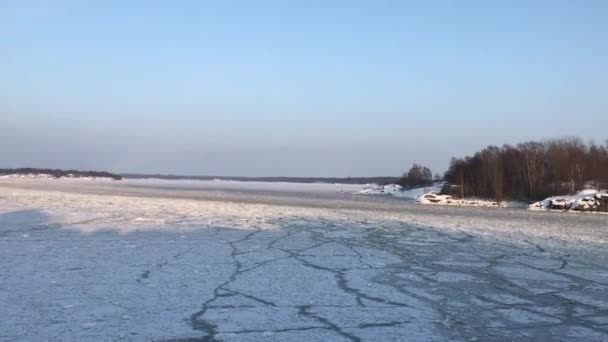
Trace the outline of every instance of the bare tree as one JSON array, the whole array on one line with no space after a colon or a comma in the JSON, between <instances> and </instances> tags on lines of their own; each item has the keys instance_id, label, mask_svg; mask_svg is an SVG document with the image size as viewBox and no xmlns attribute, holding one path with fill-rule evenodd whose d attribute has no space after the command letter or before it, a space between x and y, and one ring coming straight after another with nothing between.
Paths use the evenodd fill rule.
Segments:
<instances>
[{"instance_id":1,"label":"bare tree","mask_svg":"<svg viewBox=\"0 0 608 342\"><path fill-rule=\"evenodd\" d=\"M422 186L427 186L432 184L433 180L432 174L429 168L418 164L414 164L407 173L404 174L400 180L399 184L406 188L412 188Z\"/></svg>"},{"instance_id":2,"label":"bare tree","mask_svg":"<svg viewBox=\"0 0 608 342\"><path fill-rule=\"evenodd\" d=\"M545 148L543 144L538 142L526 142L517 146L521 154L524 171L528 190L527 192L530 198L536 198L538 193L540 178L542 177L543 157L545 153Z\"/></svg>"}]
</instances>

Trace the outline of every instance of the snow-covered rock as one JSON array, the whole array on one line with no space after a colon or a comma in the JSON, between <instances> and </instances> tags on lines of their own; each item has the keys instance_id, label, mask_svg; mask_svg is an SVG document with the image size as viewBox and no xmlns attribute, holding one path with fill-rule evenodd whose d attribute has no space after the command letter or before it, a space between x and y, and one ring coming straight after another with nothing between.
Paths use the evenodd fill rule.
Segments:
<instances>
[{"instance_id":1,"label":"snow-covered rock","mask_svg":"<svg viewBox=\"0 0 608 342\"><path fill-rule=\"evenodd\" d=\"M428 192L430 193L425 193L421 194L417 197L416 201L423 204L450 204L454 202L454 200L452 196L447 195L443 195L432 192Z\"/></svg>"},{"instance_id":2,"label":"snow-covered rock","mask_svg":"<svg viewBox=\"0 0 608 342\"><path fill-rule=\"evenodd\" d=\"M432 192L428 193L424 193L419 196L416 201L423 204L434 204L449 205L466 206L489 207L509 207L514 206L514 204L505 202L499 203L495 201L474 198L462 199L455 199L449 195L443 195Z\"/></svg>"},{"instance_id":3,"label":"snow-covered rock","mask_svg":"<svg viewBox=\"0 0 608 342\"><path fill-rule=\"evenodd\" d=\"M579 193L572 195L550 197L542 201L536 202L530 205L529 208L535 210L564 210L587 211L604 211L608 210L608 192L605 191L601 192L589 189L581 191Z\"/></svg>"}]
</instances>

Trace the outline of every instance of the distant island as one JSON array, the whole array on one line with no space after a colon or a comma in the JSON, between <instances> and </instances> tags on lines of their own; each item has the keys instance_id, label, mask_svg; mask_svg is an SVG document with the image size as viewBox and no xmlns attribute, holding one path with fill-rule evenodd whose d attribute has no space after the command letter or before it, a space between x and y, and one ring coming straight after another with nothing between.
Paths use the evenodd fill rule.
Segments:
<instances>
[{"instance_id":1,"label":"distant island","mask_svg":"<svg viewBox=\"0 0 608 342\"><path fill-rule=\"evenodd\" d=\"M14 169L0 169L0 178L51 178L86 179L97 179L120 180L123 178L119 175L103 171L87 171L71 170L53 169L31 168L16 168Z\"/></svg>"}]
</instances>

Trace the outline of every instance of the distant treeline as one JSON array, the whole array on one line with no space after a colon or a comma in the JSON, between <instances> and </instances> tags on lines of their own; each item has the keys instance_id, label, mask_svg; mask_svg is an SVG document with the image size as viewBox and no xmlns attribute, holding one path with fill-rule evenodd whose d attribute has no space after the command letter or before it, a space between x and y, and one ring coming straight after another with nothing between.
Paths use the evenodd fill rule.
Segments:
<instances>
[{"instance_id":1,"label":"distant treeline","mask_svg":"<svg viewBox=\"0 0 608 342\"><path fill-rule=\"evenodd\" d=\"M550 196L572 193L590 187L604 190L608 185L608 140L605 146L594 144L585 144L580 138L565 138L539 142L533 141L519 144L515 146L507 145L500 147L490 146L472 156L452 159L450 166L444 177L450 186L446 191L455 196L464 197L474 196L494 199L500 201L505 199L524 200L540 200Z\"/></svg>"},{"instance_id":2,"label":"distant treeline","mask_svg":"<svg viewBox=\"0 0 608 342\"><path fill-rule=\"evenodd\" d=\"M71 170L51 169L29 168L17 168L15 169L0 169L0 175L25 175L29 174L38 175L42 175L44 174L54 176L55 178L70 177L74 178L85 177L111 178L116 180L120 180L123 178L119 175L103 171L87 171Z\"/></svg>"},{"instance_id":3,"label":"distant treeline","mask_svg":"<svg viewBox=\"0 0 608 342\"><path fill-rule=\"evenodd\" d=\"M399 179L398 177L356 177L336 178L314 177L234 177L212 176L189 176L171 175L149 174L121 174L122 178L141 179L145 179L150 178L170 180L218 180L241 181L274 182L310 183L328 183L332 184L336 183L341 184L365 184L374 183L383 185L396 183Z\"/></svg>"}]
</instances>

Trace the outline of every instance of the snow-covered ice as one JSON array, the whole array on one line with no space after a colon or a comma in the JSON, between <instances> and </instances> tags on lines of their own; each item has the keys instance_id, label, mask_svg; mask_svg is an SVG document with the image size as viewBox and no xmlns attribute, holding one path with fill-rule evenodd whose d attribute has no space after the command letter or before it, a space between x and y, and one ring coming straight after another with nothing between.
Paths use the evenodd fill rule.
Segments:
<instances>
[{"instance_id":1,"label":"snow-covered ice","mask_svg":"<svg viewBox=\"0 0 608 342\"><path fill-rule=\"evenodd\" d=\"M1 179L0 188L0 341L423 341L608 341L608 216L509 209L423 206L389 197L354 195L356 188L331 185L199 184L191 187L167 181L85 182L46 180Z\"/></svg>"}]
</instances>

